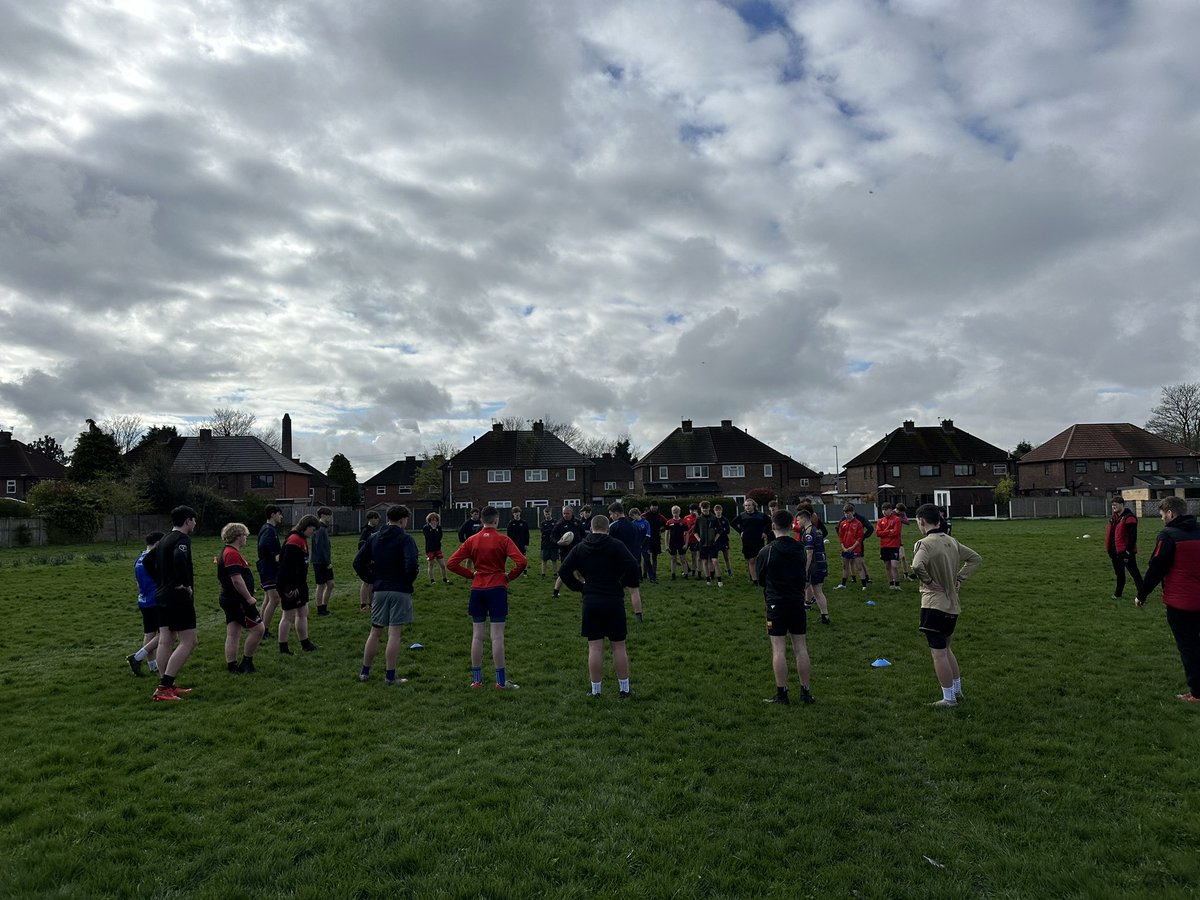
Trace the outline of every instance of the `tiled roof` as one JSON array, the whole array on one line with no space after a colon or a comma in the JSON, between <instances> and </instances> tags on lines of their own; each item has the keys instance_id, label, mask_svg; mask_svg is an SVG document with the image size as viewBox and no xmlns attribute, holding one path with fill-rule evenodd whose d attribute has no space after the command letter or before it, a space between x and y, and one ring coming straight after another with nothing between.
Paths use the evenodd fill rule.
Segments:
<instances>
[{"instance_id":1,"label":"tiled roof","mask_svg":"<svg viewBox=\"0 0 1200 900\"><path fill-rule=\"evenodd\" d=\"M909 424L896 429L844 464L843 469L886 462L892 465L973 463L1006 460L1009 453L955 426L949 420L941 426L916 427Z\"/></svg>"},{"instance_id":2,"label":"tiled roof","mask_svg":"<svg viewBox=\"0 0 1200 900\"><path fill-rule=\"evenodd\" d=\"M819 474L735 426L727 419L719 426L693 427L691 422L686 420L639 461L639 465L719 464L774 463L785 461L791 463L793 476L816 478Z\"/></svg>"},{"instance_id":3,"label":"tiled roof","mask_svg":"<svg viewBox=\"0 0 1200 900\"><path fill-rule=\"evenodd\" d=\"M1020 463L1048 462L1060 460L1124 459L1174 457L1193 457L1197 455L1185 447L1129 423L1086 423L1073 425L1021 457Z\"/></svg>"},{"instance_id":4,"label":"tiled roof","mask_svg":"<svg viewBox=\"0 0 1200 900\"><path fill-rule=\"evenodd\" d=\"M308 463L304 462L298 463L310 474L310 487L317 488L335 486L325 473Z\"/></svg>"},{"instance_id":5,"label":"tiled roof","mask_svg":"<svg viewBox=\"0 0 1200 900\"><path fill-rule=\"evenodd\" d=\"M256 437L250 436L214 436L203 441L198 437L187 437L172 466L173 471L188 474L223 473L264 473L285 472L308 475L310 471L301 464L287 458Z\"/></svg>"},{"instance_id":6,"label":"tiled roof","mask_svg":"<svg viewBox=\"0 0 1200 900\"><path fill-rule=\"evenodd\" d=\"M413 485L418 473L425 464L427 460L420 460L410 456L402 460L398 460L362 483L364 487L391 485Z\"/></svg>"},{"instance_id":7,"label":"tiled roof","mask_svg":"<svg viewBox=\"0 0 1200 900\"><path fill-rule=\"evenodd\" d=\"M592 471L592 477L594 482L600 483L608 481L613 481L624 484L634 480L634 467L627 462L616 458L609 453L601 457L593 458L594 467Z\"/></svg>"},{"instance_id":8,"label":"tiled roof","mask_svg":"<svg viewBox=\"0 0 1200 900\"><path fill-rule=\"evenodd\" d=\"M66 478L67 468L50 457L31 449L25 444L12 438L10 433L5 432L7 439L0 439L0 475L11 478L34 477L52 479Z\"/></svg>"},{"instance_id":9,"label":"tiled roof","mask_svg":"<svg viewBox=\"0 0 1200 900\"><path fill-rule=\"evenodd\" d=\"M448 465L455 469L472 468L530 468L593 467L593 461L575 450L555 435L540 428L536 422L533 430L508 431L497 425L449 460Z\"/></svg>"}]
</instances>

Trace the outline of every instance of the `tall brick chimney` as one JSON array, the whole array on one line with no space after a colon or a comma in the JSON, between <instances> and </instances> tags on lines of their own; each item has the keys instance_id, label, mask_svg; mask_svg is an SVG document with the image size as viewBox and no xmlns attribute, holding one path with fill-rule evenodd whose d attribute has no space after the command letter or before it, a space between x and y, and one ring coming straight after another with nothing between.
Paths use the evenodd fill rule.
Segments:
<instances>
[{"instance_id":1,"label":"tall brick chimney","mask_svg":"<svg viewBox=\"0 0 1200 900\"><path fill-rule=\"evenodd\" d=\"M292 431L290 414L285 413L282 418L281 435L281 451L283 456L288 459L292 459Z\"/></svg>"}]
</instances>

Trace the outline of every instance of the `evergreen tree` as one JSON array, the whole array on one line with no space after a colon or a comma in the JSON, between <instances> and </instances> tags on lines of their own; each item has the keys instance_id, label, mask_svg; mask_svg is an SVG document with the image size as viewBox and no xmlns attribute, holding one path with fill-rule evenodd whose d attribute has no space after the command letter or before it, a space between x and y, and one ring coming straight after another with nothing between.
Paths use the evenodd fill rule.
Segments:
<instances>
[{"instance_id":1,"label":"evergreen tree","mask_svg":"<svg viewBox=\"0 0 1200 900\"><path fill-rule=\"evenodd\" d=\"M358 506L361 502L361 493L354 470L349 460L343 454L339 453L332 458L326 474L339 488L342 505L351 506Z\"/></svg>"},{"instance_id":2,"label":"evergreen tree","mask_svg":"<svg viewBox=\"0 0 1200 900\"><path fill-rule=\"evenodd\" d=\"M98 427L94 420L87 419L88 430L80 434L72 454L72 462L68 477L77 482L86 483L104 479L115 479L125 476L125 468L120 449L115 438Z\"/></svg>"},{"instance_id":3,"label":"evergreen tree","mask_svg":"<svg viewBox=\"0 0 1200 900\"><path fill-rule=\"evenodd\" d=\"M28 445L30 449L40 453L64 465L69 464L69 458L65 451L53 436L47 434Z\"/></svg>"}]
</instances>

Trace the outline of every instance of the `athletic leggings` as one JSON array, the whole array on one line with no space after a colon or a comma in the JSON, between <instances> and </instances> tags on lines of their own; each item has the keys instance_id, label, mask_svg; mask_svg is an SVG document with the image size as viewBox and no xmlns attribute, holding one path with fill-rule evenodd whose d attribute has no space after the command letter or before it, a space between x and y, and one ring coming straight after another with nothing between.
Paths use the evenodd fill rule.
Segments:
<instances>
[{"instance_id":1,"label":"athletic leggings","mask_svg":"<svg viewBox=\"0 0 1200 900\"><path fill-rule=\"evenodd\" d=\"M1126 583L1126 570L1127 568L1136 589L1140 594L1142 587L1142 579L1136 563L1136 557L1129 553L1115 555L1111 557L1112 563L1116 576L1116 582L1115 597L1121 597Z\"/></svg>"}]
</instances>

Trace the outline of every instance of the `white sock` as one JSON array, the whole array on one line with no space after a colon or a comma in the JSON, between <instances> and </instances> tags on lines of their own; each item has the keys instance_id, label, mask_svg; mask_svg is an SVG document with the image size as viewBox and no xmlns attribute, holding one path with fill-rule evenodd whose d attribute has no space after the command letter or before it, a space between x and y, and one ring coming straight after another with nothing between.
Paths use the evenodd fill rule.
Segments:
<instances>
[{"instance_id":1,"label":"white sock","mask_svg":"<svg viewBox=\"0 0 1200 900\"><path fill-rule=\"evenodd\" d=\"M134 659L138 661L142 661L146 659L148 655L147 651L143 648L137 651L134 655Z\"/></svg>"},{"instance_id":2,"label":"white sock","mask_svg":"<svg viewBox=\"0 0 1200 900\"><path fill-rule=\"evenodd\" d=\"M956 695L962 695L961 677L953 679L952 687L953 691Z\"/></svg>"},{"instance_id":3,"label":"white sock","mask_svg":"<svg viewBox=\"0 0 1200 900\"><path fill-rule=\"evenodd\" d=\"M149 670L154 673L158 673L159 670L155 659L151 658L149 661L148 666Z\"/></svg>"},{"instance_id":4,"label":"white sock","mask_svg":"<svg viewBox=\"0 0 1200 900\"><path fill-rule=\"evenodd\" d=\"M602 683L600 682L591 682L591 689L593 695L598 695L601 693Z\"/></svg>"},{"instance_id":5,"label":"white sock","mask_svg":"<svg viewBox=\"0 0 1200 900\"><path fill-rule=\"evenodd\" d=\"M628 678L623 679L619 679L619 690L623 692L629 692L630 688L630 682Z\"/></svg>"},{"instance_id":6,"label":"white sock","mask_svg":"<svg viewBox=\"0 0 1200 900\"><path fill-rule=\"evenodd\" d=\"M945 688L947 687L941 688L943 696L943 699L951 703L956 702L954 687Z\"/></svg>"}]
</instances>

